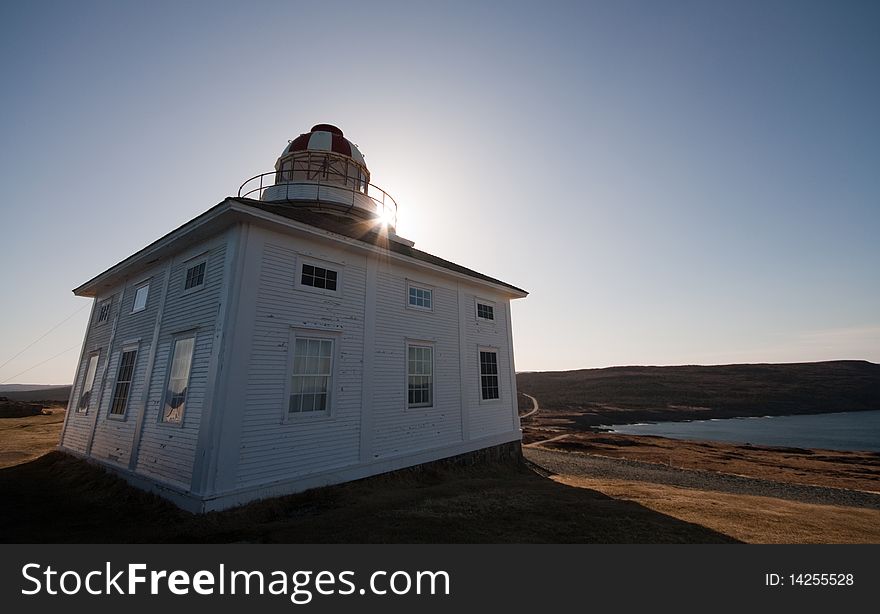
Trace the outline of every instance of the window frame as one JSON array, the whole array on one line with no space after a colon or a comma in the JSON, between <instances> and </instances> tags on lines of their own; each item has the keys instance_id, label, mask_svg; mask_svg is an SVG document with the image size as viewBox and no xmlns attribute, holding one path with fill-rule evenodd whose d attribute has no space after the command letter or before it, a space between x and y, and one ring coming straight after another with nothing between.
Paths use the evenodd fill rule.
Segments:
<instances>
[{"instance_id":1,"label":"window frame","mask_svg":"<svg viewBox=\"0 0 880 614\"><path fill-rule=\"evenodd\" d=\"M404 299L406 308L415 311L434 313L436 289L434 286L407 278L406 281L406 290ZM410 293L411 289L416 289L428 292L430 293L431 307L426 307L417 305L413 305L410 301Z\"/></svg>"},{"instance_id":2,"label":"window frame","mask_svg":"<svg viewBox=\"0 0 880 614\"><path fill-rule=\"evenodd\" d=\"M173 335L169 348L161 402L158 413L158 425L179 428L183 426L186 415L187 405L191 399L189 395L193 370L195 359L197 337L196 330L189 330ZM183 410L178 421L165 420L165 409L168 402L169 387L173 370L174 355L178 342L188 339L192 339L193 344L189 364L189 370L186 380L186 394L183 404Z\"/></svg>"},{"instance_id":3,"label":"window frame","mask_svg":"<svg viewBox=\"0 0 880 614\"><path fill-rule=\"evenodd\" d=\"M336 262L322 260L298 254L295 272L294 287L296 289L329 296L342 296L342 291L344 279L344 265ZM336 286L335 291L308 285L302 283L302 270L304 265L308 265L329 270L335 271L337 275Z\"/></svg>"},{"instance_id":4,"label":"window frame","mask_svg":"<svg viewBox=\"0 0 880 614\"><path fill-rule=\"evenodd\" d=\"M205 288L208 276L208 270L207 266L208 258L206 255L190 259L184 263L183 276L183 287L182 294L185 295L200 291ZM188 272L192 269L201 265L204 265L204 270L201 283L189 288L186 287Z\"/></svg>"},{"instance_id":5,"label":"window frame","mask_svg":"<svg viewBox=\"0 0 880 614\"><path fill-rule=\"evenodd\" d=\"M101 348L88 353L88 360L85 364L85 369L83 376L77 401L76 414L87 414L91 407L92 400L94 396L95 384L100 366L100 362ZM85 384L90 372L93 358L94 359L95 369L92 375L90 386L88 391L89 395L89 399L84 406L82 403L82 399L85 392Z\"/></svg>"},{"instance_id":6,"label":"window frame","mask_svg":"<svg viewBox=\"0 0 880 614\"><path fill-rule=\"evenodd\" d=\"M108 419L119 420L125 420L127 417L127 411L130 401L139 355L139 342L125 344L120 348L119 357L116 367L116 373L111 392L107 412ZM116 397L116 391L119 384L120 369L122 365L122 361L125 354L133 351L135 355L132 366L131 379L128 380L128 389L126 393L125 400L122 413L117 414L113 412L113 408Z\"/></svg>"},{"instance_id":7,"label":"window frame","mask_svg":"<svg viewBox=\"0 0 880 614\"><path fill-rule=\"evenodd\" d=\"M481 298L475 297L474 301L475 317L478 322L485 322L495 324L497 321L496 314L498 309L496 302ZM486 318L480 315L479 310L480 305L491 308L493 317L491 318Z\"/></svg>"},{"instance_id":8,"label":"window frame","mask_svg":"<svg viewBox=\"0 0 880 614\"><path fill-rule=\"evenodd\" d=\"M406 411L431 409L435 408L437 404L436 391L436 353L435 342L421 339L407 339L405 343L404 357L405 367L404 371L405 375L404 380L404 407ZM427 403L410 404L409 399L411 372L410 374L409 357L410 348L426 348L431 350L431 385L430 392L431 402Z\"/></svg>"},{"instance_id":9,"label":"window frame","mask_svg":"<svg viewBox=\"0 0 880 614\"><path fill-rule=\"evenodd\" d=\"M147 280L135 285L131 313L138 313L146 310L149 300L150 280ZM137 306L137 300L140 290L146 288L146 297L143 306L139 308Z\"/></svg>"},{"instance_id":10,"label":"window frame","mask_svg":"<svg viewBox=\"0 0 880 614\"><path fill-rule=\"evenodd\" d=\"M479 395L479 404L493 404L500 403L502 399L501 375L500 368L501 363L499 357L500 351L498 347L490 346L478 346L477 351L478 383ZM482 368L482 353L491 353L495 355L496 377L497 383L498 396L494 398L483 398L483 378L484 376ZM486 377L492 377L489 373Z\"/></svg>"},{"instance_id":11,"label":"window frame","mask_svg":"<svg viewBox=\"0 0 880 614\"><path fill-rule=\"evenodd\" d=\"M336 412L336 396L335 387L338 380L338 366L340 361L341 331L331 329L317 328L291 327L289 335L287 362L285 373L284 393L281 410L282 416L282 424L301 421L316 421L332 419ZM331 342L331 359L326 408L320 411L296 412L290 412L290 398L292 394L295 357L295 347L297 338L302 339L311 339L326 340Z\"/></svg>"},{"instance_id":12,"label":"window frame","mask_svg":"<svg viewBox=\"0 0 880 614\"><path fill-rule=\"evenodd\" d=\"M99 302L98 307L98 317L96 323L97 325L104 324L110 321L110 317L112 312L112 298L108 298L103 300ZM104 312L105 307L107 308L106 317L102 319Z\"/></svg>"}]
</instances>

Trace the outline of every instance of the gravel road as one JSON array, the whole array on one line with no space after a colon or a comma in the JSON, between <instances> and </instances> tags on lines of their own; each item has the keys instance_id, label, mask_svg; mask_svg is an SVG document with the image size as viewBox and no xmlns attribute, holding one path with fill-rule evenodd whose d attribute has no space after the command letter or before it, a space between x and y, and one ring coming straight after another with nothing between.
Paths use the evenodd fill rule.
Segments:
<instances>
[{"instance_id":1,"label":"gravel road","mask_svg":"<svg viewBox=\"0 0 880 614\"><path fill-rule=\"evenodd\" d=\"M523 449L526 459L547 471L555 474L594 478L637 481L688 488L738 494L771 497L807 503L880 509L880 494L853 490L792 484L716 472L675 468L657 464L531 447Z\"/></svg>"}]
</instances>

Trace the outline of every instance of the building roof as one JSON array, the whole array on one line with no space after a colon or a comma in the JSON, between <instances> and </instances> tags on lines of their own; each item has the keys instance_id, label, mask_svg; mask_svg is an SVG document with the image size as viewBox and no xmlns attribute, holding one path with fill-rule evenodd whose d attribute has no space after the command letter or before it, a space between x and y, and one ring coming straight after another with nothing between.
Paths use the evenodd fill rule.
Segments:
<instances>
[{"instance_id":1,"label":"building roof","mask_svg":"<svg viewBox=\"0 0 880 614\"><path fill-rule=\"evenodd\" d=\"M286 220L347 238L366 248L388 252L410 261L490 284L508 292L517 297L525 297L529 293L515 286L415 248L408 244L395 241L379 230L374 222L351 219L315 211L307 206L290 203L272 203L245 198L229 197L222 202L147 246L76 288L73 293L82 296L96 296L121 280L153 265L161 258L178 251L182 242L188 243L210 237L236 221L246 221L252 215L267 214L282 223ZM266 215L259 215L262 219L267 220Z\"/></svg>"},{"instance_id":2,"label":"building roof","mask_svg":"<svg viewBox=\"0 0 880 614\"><path fill-rule=\"evenodd\" d=\"M395 253L477 279L502 286L519 294L527 295L527 292L515 286L415 248L409 245L390 240L378 230L375 222L355 220L325 214L303 207L292 206L286 203L274 203L242 198L229 198L231 200L341 235L384 248Z\"/></svg>"}]
</instances>

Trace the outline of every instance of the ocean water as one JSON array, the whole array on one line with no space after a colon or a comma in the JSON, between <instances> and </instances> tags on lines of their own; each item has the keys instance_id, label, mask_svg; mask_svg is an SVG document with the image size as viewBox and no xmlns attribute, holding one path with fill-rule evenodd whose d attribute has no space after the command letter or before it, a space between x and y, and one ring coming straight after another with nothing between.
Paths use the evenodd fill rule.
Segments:
<instances>
[{"instance_id":1,"label":"ocean water","mask_svg":"<svg viewBox=\"0 0 880 614\"><path fill-rule=\"evenodd\" d=\"M686 422L668 422L630 425L614 425L608 428L615 433L639 435L651 435L690 440L703 440L760 445L839 450L880 452L880 410L870 411L749 418L716 419Z\"/></svg>"}]
</instances>

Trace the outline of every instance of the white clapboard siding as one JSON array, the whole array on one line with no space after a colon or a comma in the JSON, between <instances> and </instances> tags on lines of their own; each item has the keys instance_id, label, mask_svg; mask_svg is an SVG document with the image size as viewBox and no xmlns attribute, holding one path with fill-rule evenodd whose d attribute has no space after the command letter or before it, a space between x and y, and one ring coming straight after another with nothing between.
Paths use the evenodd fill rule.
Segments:
<instances>
[{"instance_id":1,"label":"white clapboard siding","mask_svg":"<svg viewBox=\"0 0 880 614\"><path fill-rule=\"evenodd\" d=\"M253 337L248 364L248 381L236 481L239 487L270 482L351 465L357 462L360 420L365 268L365 258L312 240L296 239L267 232L261 258ZM336 344L331 413L329 417L304 415L292 416L286 421L289 343L292 328L317 329L333 333ZM336 297L294 287L298 261L303 256L323 260L340 271L341 291Z\"/></svg>"},{"instance_id":2,"label":"white clapboard siding","mask_svg":"<svg viewBox=\"0 0 880 614\"><path fill-rule=\"evenodd\" d=\"M463 357L466 366L465 373L466 405L469 411L468 420L471 439L508 432L514 428L513 420L515 411L511 388L510 359L510 350L508 342L507 300L499 296L462 287L462 323L465 334L465 345ZM497 351L500 400L481 401L479 353L481 347ZM476 317L476 300L494 305L494 321L487 321Z\"/></svg>"},{"instance_id":3,"label":"white clapboard siding","mask_svg":"<svg viewBox=\"0 0 880 614\"><path fill-rule=\"evenodd\" d=\"M138 453L136 472L189 489L208 379L215 327L220 306L226 247L226 234L214 241L197 246L175 259L172 265L164 307ZM176 336L190 331L195 333L195 345L183 421L181 425L162 423L160 417L168 374L169 359ZM207 256L207 262L204 288L187 293L183 291L186 269L195 262L193 256Z\"/></svg>"},{"instance_id":4,"label":"white clapboard siding","mask_svg":"<svg viewBox=\"0 0 880 614\"><path fill-rule=\"evenodd\" d=\"M372 413L373 431L371 457L377 459L399 455L411 451L430 449L462 441L461 420L458 316L456 284L439 277L399 266L386 263L380 265L377 277L374 371ZM406 355L406 340L429 342L434 348L434 402L431 408L407 408ZM407 278L412 282L433 288L433 312L407 308Z\"/></svg>"},{"instance_id":5,"label":"white clapboard siding","mask_svg":"<svg viewBox=\"0 0 880 614\"><path fill-rule=\"evenodd\" d=\"M101 407L95 427L90 455L96 459L110 461L127 468L132 448L135 426L145 392L146 369L159 307L164 299L162 282L166 270L163 266L154 268L136 277L118 291L123 295L121 306L115 304L111 316L111 321L116 317L116 330L110 350L110 362L103 388ZM126 413L122 419L108 417L116 381L122 348L136 343L138 350ZM146 307L141 311L132 314L136 288L148 279L150 284Z\"/></svg>"},{"instance_id":6,"label":"white clapboard siding","mask_svg":"<svg viewBox=\"0 0 880 614\"><path fill-rule=\"evenodd\" d=\"M92 316L87 328L82 359L78 368L74 385L73 403L68 409L67 423L64 429L61 446L81 454L86 454L99 409L98 405L102 390L101 383L108 364L108 348L113 326L113 320L119 307L120 294L115 291L95 298L96 308L92 310ZM90 356L96 351L100 352L98 366L87 411L81 412L78 409ZM112 301L110 318L107 322L98 323L99 305L108 299Z\"/></svg>"}]
</instances>

